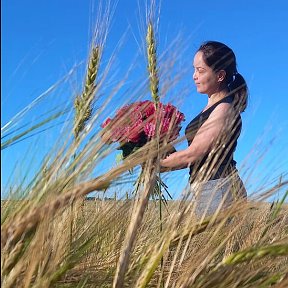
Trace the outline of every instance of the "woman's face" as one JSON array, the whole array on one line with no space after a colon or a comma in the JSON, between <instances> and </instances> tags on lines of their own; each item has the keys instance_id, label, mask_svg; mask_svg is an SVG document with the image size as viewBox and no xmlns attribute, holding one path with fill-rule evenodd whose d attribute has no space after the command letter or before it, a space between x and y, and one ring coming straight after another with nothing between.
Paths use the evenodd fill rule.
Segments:
<instances>
[{"instance_id":1,"label":"woman's face","mask_svg":"<svg viewBox=\"0 0 288 288\"><path fill-rule=\"evenodd\" d=\"M194 67L193 79L195 83L198 92L202 94L212 95L214 93L218 91L220 86L221 82L219 78L219 73L215 73L210 67L206 65L203 59L203 52L199 51L195 54L193 65Z\"/></svg>"}]
</instances>

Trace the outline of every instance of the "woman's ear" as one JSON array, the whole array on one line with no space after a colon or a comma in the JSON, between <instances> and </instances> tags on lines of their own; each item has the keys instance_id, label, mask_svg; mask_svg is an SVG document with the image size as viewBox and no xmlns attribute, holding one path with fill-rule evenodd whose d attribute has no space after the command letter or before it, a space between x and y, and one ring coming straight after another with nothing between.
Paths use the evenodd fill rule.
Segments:
<instances>
[{"instance_id":1,"label":"woman's ear","mask_svg":"<svg viewBox=\"0 0 288 288\"><path fill-rule=\"evenodd\" d=\"M225 77L226 77L226 73L225 70L220 70L218 73L218 82L220 82L224 81Z\"/></svg>"}]
</instances>

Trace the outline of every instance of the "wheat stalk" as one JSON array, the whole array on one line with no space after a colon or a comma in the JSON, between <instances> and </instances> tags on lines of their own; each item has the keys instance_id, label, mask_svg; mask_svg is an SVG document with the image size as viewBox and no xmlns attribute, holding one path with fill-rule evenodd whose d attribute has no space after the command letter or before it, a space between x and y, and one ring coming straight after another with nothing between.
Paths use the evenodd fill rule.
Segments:
<instances>
[{"instance_id":1,"label":"wheat stalk","mask_svg":"<svg viewBox=\"0 0 288 288\"><path fill-rule=\"evenodd\" d=\"M92 114L92 104L94 93L96 86L94 83L96 79L98 73L100 61L101 52L99 46L97 46L92 48L90 56L88 63L87 72L83 90L82 95L76 97L74 103L75 111L75 115L74 134L76 141L78 141L79 135L84 128L87 121L91 118ZM74 218L73 211L73 202L71 208L71 216L70 239L70 243L72 243L73 227L74 223L73 216ZM76 154L72 155L75 159Z\"/></svg>"},{"instance_id":2,"label":"wheat stalk","mask_svg":"<svg viewBox=\"0 0 288 288\"><path fill-rule=\"evenodd\" d=\"M151 22L149 22L148 25L147 33L146 37L147 47L148 67L149 76L150 82L150 88L152 96L153 101L156 103L160 102L159 101L159 81L157 64L156 51L156 45L153 27Z\"/></svg>"},{"instance_id":3,"label":"wheat stalk","mask_svg":"<svg viewBox=\"0 0 288 288\"><path fill-rule=\"evenodd\" d=\"M143 149L140 149L134 153L132 157L128 157L120 166L113 168L102 176L90 181L76 185L73 189L64 193L54 200L36 208L24 216L20 215L16 219L12 219L13 223L9 222L1 227L1 248L5 247L6 244L11 245L22 235L35 228L39 222L49 215L53 215L61 208L72 202L78 198L94 191L101 191L107 188L123 173L155 156L158 151L152 150L147 155L147 151ZM147 147L153 147L154 142L150 142Z\"/></svg>"},{"instance_id":4,"label":"wheat stalk","mask_svg":"<svg viewBox=\"0 0 288 288\"><path fill-rule=\"evenodd\" d=\"M138 204L136 204L135 211L131 219L124 244L121 252L120 257L114 279L113 287L118 288L123 287L124 283L125 274L127 270L131 253L130 253L136 239L136 236L144 216L145 210L148 204L149 198L154 188L156 179L153 165L151 168L151 159L149 165L148 169L153 171L146 172L145 176L144 185L144 189ZM154 177L150 177L150 175L154 175Z\"/></svg>"},{"instance_id":5,"label":"wheat stalk","mask_svg":"<svg viewBox=\"0 0 288 288\"><path fill-rule=\"evenodd\" d=\"M78 139L80 133L84 128L87 121L91 118L92 114L92 109L93 93L96 87L94 83L96 79L98 73L100 61L101 51L100 47L97 46L92 49L87 69L87 73L85 81L84 88L82 95L76 97L74 102L75 112L75 119L74 134L76 139Z\"/></svg>"},{"instance_id":6,"label":"wheat stalk","mask_svg":"<svg viewBox=\"0 0 288 288\"><path fill-rule=\"evenodd\" d=\"M275 257L280 256L284 256L288 255L288 245L286 244L281 244L277 245L272 245L255 248L248 249L235 253L224 259L223 260L221 264L218 266L227 265L233 265L247 261L252 260L260 259L267 256L271 256Z\"/></svg>"}]
</instances>

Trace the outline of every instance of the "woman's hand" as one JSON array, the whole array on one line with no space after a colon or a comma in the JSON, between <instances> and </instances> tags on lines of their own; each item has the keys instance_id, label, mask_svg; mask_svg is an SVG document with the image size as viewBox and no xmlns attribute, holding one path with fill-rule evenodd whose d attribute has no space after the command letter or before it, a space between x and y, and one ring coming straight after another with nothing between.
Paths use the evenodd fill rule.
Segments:
<instances>
[{"instance_id":1,"label":"woman's hand","mask_svg":"<svg viewBox=\"0 0 288 288\"><path fill-rule=\"evenodd\" d=\"M177 152L173 145L169 144L168 143L165 147L166 152L163 154L163 158L160 161L160 173L165 172L171 171L173 169L165 167L161 165L161 163L163 160L167 158L172 154L176 152ZM145 163L142 163L141 165L142 169L143 171L145 167ZM156 162L156 157L155 160Z\"/></svg>"},{"instance_id":2,"label":"woman's hand","mask_svg":"<svg viewBox=\"0 0 288 288\"><path fill-rule=\"evenodd\" d=\"M163 156L164 158L165 160L165 158L170 156L172 154L176 152L177 152L174 146L170 144L167 144L165 148L166 151Z\"/></svg>"},{"instance_id":3,"label":"woman's hand","mask_svg":"<svg viewBox=\"0 0 288 288\"><path fill-rule=\"evenodd\" d=\"M163 156L163 159L160 160L160 173L167 172L172 170L171 168L165 167L162 165L163 160L167 158L172 154L176 152L177 152L174 146L170 144L167 144L167 146L165 148L166 151Z\"/></svg>"},{"instance_id":4,"label":"woman's hand","mask_svg":"<svg viewBox=\"0 0 288 288\"><path fill-rule=\"evenodd\" d=\"M162 160L160 160L160 173L162 173L172 171L172 169L168 167L164 167L161 163L164 161Z\"/></svg>"}]
</instances>

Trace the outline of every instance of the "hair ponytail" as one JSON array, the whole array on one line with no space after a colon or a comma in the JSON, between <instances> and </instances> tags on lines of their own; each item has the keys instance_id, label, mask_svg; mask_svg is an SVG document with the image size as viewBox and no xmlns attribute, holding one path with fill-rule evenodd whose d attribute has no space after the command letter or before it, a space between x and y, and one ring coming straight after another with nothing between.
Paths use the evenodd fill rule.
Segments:
<instances>
[{"instance_id":1,"label":"hair ponytail","mask_svg":"<svg viewBox=\"0 0 288 288\"><path fill-rule=\"evenodd\" d=\"M237 72L237 73L234 74L233 77L232 81L228 84L229 89L232 94L234 94L234 106L238 111L243 112L244 112L247 106L248 102L248 88L245 80L242 75Z\"/></svg>"}]
</instances>

